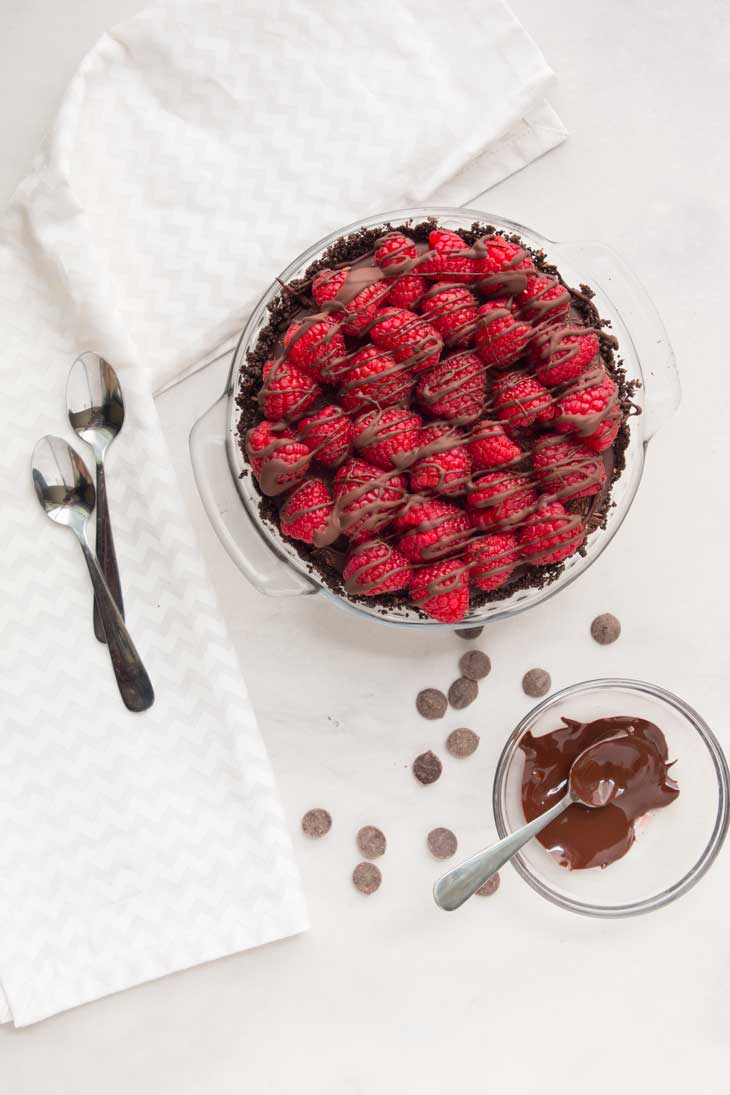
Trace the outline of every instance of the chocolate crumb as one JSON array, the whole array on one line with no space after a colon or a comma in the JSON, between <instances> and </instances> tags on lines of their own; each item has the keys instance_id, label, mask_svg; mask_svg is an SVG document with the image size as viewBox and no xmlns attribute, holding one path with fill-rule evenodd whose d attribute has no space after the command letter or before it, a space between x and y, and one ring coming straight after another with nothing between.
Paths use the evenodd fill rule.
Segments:
<instances>
[{"instance_id":1,"label":"chocolate crumb","mask_svg":"<svg viewBox=\"0 0 730 1095\"><path fill-rule=\"evenodd\" d=\"M543 669L539 668L534 668L527 672L522 679L522 686L525 693L532 698L538 698L547 694L551 687L551 678L549 673Z\"/></svg>"},{"instance_id":2,"label":"chocolate crumb","mask_svg":"<svg viewBox=\"0 0 730 1095\"><path fill-rule=\"evenodd\" d=\"M591 624L591 635L596 642L602 645L607 645L616 641L619 637L621 633L621 624L617 617L610 613L603 613L595 618Z\"/></svg>"},{"instance_id":3,"label":"chocolate crumb","mask_svg":"<svg viewBox=\"0 0 730 1095\"><path fill-rule=\"evenodd\" d=\"M383 832L375 826L364 826L358 831L356 839L358 847L362 855L367 859L374 859L380 857L385 853L387 844L386 838Z\"/></svg>"},{"instance_id":4,"label":"chocolate crumb","mask_svg":"<svg viewBox=\"0 0 730 1095\"><path fill-rule=\"evenodd\" d=\"M416 757L413 763L412 769L417 780L424 785L430 784L438 780L442 772L442 764L439 758L430 750Z\"/></svg>"},{"instance_id":5,"label":"chocolate crumb","mask_svg":"<svg viewBox=\"0 0 730 1095\"><path fill-rule=\"evenodd\" d=\"M320 838L327 834L330 830L332 825L332 819L330 813L326 810L322 808L312 808L302 817L301 826L305 835L311 838Z\"/></svg>"},{"instance_id":6,"label":"chocolate crumb","mask_svg":"<svg viewBox=\"0 0 730 1095\"><path fill-rule=\"evenodd\" d=\"M475 895L488 897L494 894L500 886L500 876L498 872L489 877L484 884L475 891Z\"/></svg>"},{"instance_id":7,"label":"chocolate crumb","mask_svg":"<svg viewBox=\"0 0 730 1095\"><path fill-rule=\"evenodd\" d=\"M362 895L370 895L376 891L380 886L382 881L382 875L380 870L375 864L365 861L358 864L353 871L352 880L355 887Z\"/></svg>"},{"instance_id":8,"label":"chocolate crumb","mask_svg":"<svg viewBox=\"0 0 730 1095\"><path fill-rule=\"evenodd\" d=\"M449 828L439 827L432 830L428 833L427 840L428 847L432 855L438 859L447 859L454 855L457 849L457 838Z\"/></svg>"},{"instance_id":9,"label":"chocolate crumb","mask_svg":"<svg viewBox=\"0 0 730 1095\"><path fill-rule=\"evenodd\" d=\"M477 682L466 677L462 676L454 681L449 688L448 693L448 700L452 707L458 710L462 709L470 705L477 697L479 689Z\"/></svg>"},{"instance_id":10,"label":"chocolate crumb","mask_svg":"<svg viewBox=\"0 0 730 1095\"><path fill-rule=\"evenodd\" d=\"M474 627L457 630L455 633L459 638L466 641L478 638L482 633L484 629L481 627Z\"/></svg>"},{"instance_id":11,"label":"chocolate crumb","mask_svg":"<svg viewBox=\"0 0 730 1095\"><path fill-rule=\"evenodd\" d=\"M480 742L480 738L478 734L469 728L457 728L450 733L447 739L446 744L447 749L452 756L462 758L472 755L476 750Z\"/></svg>"},{"instance_id":12,"label":"chocolate crumb","mask_svg":"<svg viewBox=\"0 0 730 1095\"><path fill-rule=\"evenodd\" d=\"M491 662L488 656L484 652L477 650L471 650L462 655L459 661L459 668L462 676L474 681L477 681L484 678L490 673L491 667Z\"/></svg>"},{"instance_id":13,"label":"chocolate crumb","mask_svg":"<svg viewBox=\"0 0 730 1095\"><path fill-rule=\"evenodd\" d=\"M446 696L440 690L433 688L426 688L419 692L416 698L416 706L418 711L424 718L431 719L436 719L441 718L445 715L448 705Z\"/></svg>"}]
</instances>

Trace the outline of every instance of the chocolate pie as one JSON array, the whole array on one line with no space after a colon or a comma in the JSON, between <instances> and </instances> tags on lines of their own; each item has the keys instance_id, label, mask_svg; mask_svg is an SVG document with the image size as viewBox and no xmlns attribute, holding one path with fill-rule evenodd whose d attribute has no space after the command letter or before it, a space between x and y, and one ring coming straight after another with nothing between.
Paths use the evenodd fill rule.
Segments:
<instances>
[{"instance_id":1,"label":"chocolate pie","mask_svg":"<svg viewBox=\"0 0 730 1095\"><path fill-rule=\"evenodd\" d=\"M472 608L555 580L572 554L584 551L586 538L605 522L612 485L623 470L632 392L616 355L618 345L594 307L590 287L569 288L543 254L485 224L450 232L432 221L362 230L340 238L307 271L306 277L284 286L270 307L270 319L250 353L238 393L240 445L261 497L260 509L330 588L344 597L388 606L401 605L446 623L458 624Z\"/></svg>"}]
</instances>

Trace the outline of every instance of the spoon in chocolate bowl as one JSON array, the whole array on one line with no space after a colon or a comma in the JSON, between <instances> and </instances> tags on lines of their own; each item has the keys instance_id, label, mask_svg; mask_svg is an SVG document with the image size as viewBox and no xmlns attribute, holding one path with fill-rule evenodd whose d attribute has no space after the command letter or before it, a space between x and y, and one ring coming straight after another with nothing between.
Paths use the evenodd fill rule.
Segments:
<instances>
[{"instance_id":1,"label":"spoon in chocolate bowl","mask_svg":"<svg viewBox=\"0 0 730 1095\"><path fill-rule=\"evenodd\" d=\"M71 530L79 541L90 575L119 690L127 708L136 712L147 710L154 703L154 692L149 678L87 540L87 523L95 503L95 489L89 472L80 456L61 438L46 435L36 443L32 458L32 479L39 502L49 519Z\"/></svg>"},{"instance_id":2,"label":"spoon in chocolate bowl","mask_svg":"<svg viewBox=\"0 0 730 1095\"><path fill-rule=\"evenodd\" d=\"M80 355L73 364L68 377L66 391L68 414L72 429L93 449L96 466L96 530L95 549L99 565L122 618L125 614L108 504L104 463L107 450L122 427L124 420L124 406L121 388L116 372L99 354L87 352ZM97 601L95 597L93 616L95 636L101 642L107 642Z\"/></svg>"},{"instance_id":3,"label":"spoon in chocolate bowl","mask_svg":"<svg viewBox=\"0 0 730 1095\"><path fill-rule=\"evenodd\" d=\"M479 852L438 879L434 886L433 895L437 905L447 911L454 911L467 901L476 891L527 843L575 803L594 809L601 809L615 802L624 792L628 783L644 768L649 758L643 752L644 744L627 733L620 733L595 743L580 753L571 766L568 778L568 790L557 802L531 821L495 844Z\"/></svg>"}]
</instances>

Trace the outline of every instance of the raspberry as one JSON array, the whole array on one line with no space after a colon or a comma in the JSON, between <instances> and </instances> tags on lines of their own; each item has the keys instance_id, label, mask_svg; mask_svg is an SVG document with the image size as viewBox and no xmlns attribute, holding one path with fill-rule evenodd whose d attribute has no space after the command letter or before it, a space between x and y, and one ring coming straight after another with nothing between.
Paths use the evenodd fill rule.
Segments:
<instances>
[{"instance_id":1,"label":"raspberry","mask_svg":"<svg viewBox=\"0 0 730 1095\"><path fill-rule=\"evenodd\" d=\"M417 569L411 579L410 594L412 602L429 616L443 623L452 624L460 622L465 616L469 606L468 571L463 563L456 559L448 559Z\"/></svg>"},{"instance_id":2,"label":"raspberry","mask_svg":"<svg viewBox=\"0 0 730 1095\"><path fill-rule=\"evenodd\" d=\"M561 320L567 315L570 304L570 296L568 290L555 278L539 275L528 279L526 287L516 296L517 314L519 319L547 325Z\"/></svg>"},{"instance_id":3,"label":"raspberry","mask_svg":"<svg viewBox=\"0 0 730 1095\"><path fill-rule=\"evenodd\" d=\"M417 382L416 397L423 408L430 414L464 424L472 422L482 414L485 400L486 382L483 364L476 355L468 351L461 351L443 359Z\"/></svg>"},{"instance_id":4,"label":"raspberry","mask_svg":"<svg viewBox=\"0 0 730 1095\"><path fill-rule=\"evenodd\" d=\"M527 281L527 273L535 270L532 258L524 248L497 235L482 238L473 246L476 254L475 265L478 290L488 296L494 296L504 293L511 295L521 292Z\"/></svg>"},{"instance_id":5,"label":"raspberry","mask_svg":"<svg viewBox=\"0 0 730 1095\"><path fill-rule=\"evenodd\" d=\"M346 411L357 412L376 406L382 408L408 402L416 378L407 367L396 362L391 353L368 344L350 358L346 376L338 392L339 401Z\"/></svg>"},{"instance_id":6,"label":"raspberry","mask_svg":"<svg viewBox=\"0 0 730 1095\"><path fill-rule=\"evenodd\" d=\"M560 433L576 433L587 447L596 452L604 451L613 444L621 423L621 413L616 384L602 367L583 372L557 402L556 409L555 429Z\"/></svg>"},{"instance_id":7,"label":"raspberry","mask_svg":"<svg viewBox=\"0 0 730 1095\"><path fill-rule=\"evenodd\" d=\"M280 526L283 533L292 538L301 540L309 544L314 544L317 534L326 535L329 527L333 511L332 497L326 484L320 479L310 478L294 489L285 502L280 514Z\"/></svg>"},{"instance_id":8,"label":"raspberry","mask_svg":"<svg viewBox=\"0 0 730 1095\"><path fill-rule=\"evenodd\" d=\"M303 418L298 425L299 438L316 459L322 464L329 467L338 467L350 453L353 434L350 420L340 407L334 404L329 404L310 417Z\"/></svg>"},{"instance_id":9,"label":"raspberry","mask_svg":"<svg viewBox=\"0 0 730 1095\"><path fill-rule=\"evenodd\" d=\"M538 499L531 477L525 473L495 471L486 473L478 478L467 496L467 505L472 525L478 528L511 528L519 524L528 516Z\"/></svg>"},{"instance_id":10,"label":"raspberry","mask_svg":"<svg viewBox=\"0 0 730 1095\"><path fill-rule=\"evenodd\" d=\"M445 282L439 282L427 291L421 303L421 313L434 327L448 346L465 346L473 343L476 327L478 300L466 287Z\"/></svg>"},{"instance_id":11,"label":"raspberry","mask_svg":"<svg viewBox=\"0 0 730 1095\"><path fill-rule=\"evenodd\" d=\"M474 470L486 470L512 463L518 460L523 456L523 452L519 445L507 436L500 423L483 419L472 428L470 433L467 448Z\"/></svg>"},{"instance_id":12,"label":"raspberry","mask_svg":"<svg viewBox=\"0 0 730 1095\"><path fill-rule=\"evenodd\" d=\"M606 479L606 469L602 460L594 453L583 445L556 434L549 434L539 438L532 449L532 462L536 478L543 494L557 496L562 500L593 496L600 491Z\"/></svg>"},{"instance_id":13,"label":"raspberry","mask_svg":"<svg viewBox=\"0 0 730 1095\"><path fill-rule=\"evenodd\" d=\"M337 323L328 317L311 322L292 322L284 335L284 344L287 358L290 363L302 369L319 382L326 382L335 377L347 354L344 340Z\"/></svg>"},{"instance_id":14,"label":"raspberry","mask_svg":"<svg viewBox=\"0 0 730 1095\"><path fill-rule=\"evenodd\" d=\"M400 308L413 310L417 306L427 289L427 284L424 278L419 275L411 274L403 274L389 283L391 287L388 294L388 304Z\"/></svg>"},{"instance_id":15,"label":"raspberry","mask_svg":"<svg viewBox=\"0 0 730 1095\"><path fill-rule=\"evenodd\" d=\"M417 255L415 243L400 232L390 232L380 240L375 253L375 262L386 272L389 282L388 305L405 309L413 309L426 290L427 286L425 280L417 273L411 273L412 265Z\"/></svg>"},{"instance_id":16,"label":"raspberry","mask_svg":"<svg viewBox=\"0 0 730 1095\"><path fill-rule=\"evenodd\" d=\"M408 560L395 548L378 539L370 539L352 547L343 570L343 579L348 593L363 596L373 596L399 590L408 587L412 573L412 567Z\"/></svg>"},{"instance_id":17,"label":"raspberry","mask_svg":"<svg viewBox=\"0 0 730 1095\"><path fill-rule=\"evenodd\" d=\"M599 344L597 332L589 328L574 327L566 325L542 330L537 333L528 350L528 358L539 380L547 387L559 386L575 379L596 360L599 350Z\"/></svg>"},{"instance_id":18,"label":"raspberry","mask_svg":"<svg viewBox=\"0 0 730 1095\"><path fill-rule=\"evenodd\" d=\"M285 360L272 360L266 362L263 367L263 381L258 397L264 416L271 421L288 420L292 421L302 416L307 409L320 397L321 389L308 374L298 367Z\"/></svg>"},{"instance_id":19,"label":"raspberry","mask_svg":"<svg viewBox=\"0 0 730 1095\"><path fill-rule=\"evenodd\" d=\"M374 267L359 267L354 269L347 267L334 271L327 269L320 271L312 283L312 293L317 303L323 305L334 302L332 306L335 321L342 326L343 332L354 337L362 335L389 291L389 286L383 278L381 271Z\"/></svg>"},{"instance_id":20,"label":"raspberry","mask_svg":"<svg viewBox=\"0 0 730 1095\"><path fill-rule=\"evenodd\" d=\"M489 591L501 587L509 580L518 561L518 541L512 533L504 532L480 537L467 546L465 556L471 582L483 591Z\"/></svg>"},{"instance_id":21,"label":"raspberry","mask_svg":"<svg viewBox=\"0 0 730 1095\"><path fill-rule=\"evenodd\" d=\"M334 479L333 490L342 530L350 539L358 539L379 531L386 527L401 508L406 496L406 482L404 476L395 474L390 476L361 459L351 458L338 469Z\"/></svg>"},{"instance_id":22,"label":"raspberry","mask_svg":"<svg viewBox=\"0 0 730 1095\"><path fill-rule=\"evenodd\" d=\"M437 363L443 346L442 339L434 327L415 314L404 309L387 308L378 310L370 330L371 341L376 345L392 351L396 360L417 373L423 371Z\"/></svg>"},{"instance_id":23,"label":"raspberry","mask_svg":"<svg viewBox=\"0 0 730 1095\"><path fill-rule=\"evenodd\" d=\"M307 447L297 440L290 429L273 429L270 421L264 420L249 431L246 437L246 451L253 470L263 493L270 496L278 494L300 481L304 476L310 464L311 456Z\"/></svg>"},{"instance_id":24,"label":"raspberry","mask_svg":"<svg viewBox=\"0 0 730 1095\"><path fill-rule=\"evenodd\" d=\"M410 470L410 487L413 492L431 491L441 495L452 496L464 493L471 472L471 461L467 450L457 432L451 426L444 424L434 424L423 429L421 433L419 458Z\"/></svg>"},{"instance_id":25,"label":"raspberry","mask_svg":"<svg viewBox=\"0 0 730 1095\"><path fill-rule=\"evenodd\" d=\"M512 429L528 429L533 423L549 421L555 414L550 394L537 379L527 374L518 372L510 372L499 377L495 383L493 393L493 400L498 418Z\"/></svg>"},{"instance_id":26,"label":"raspberry","mask_svg":"<svg viewBox=\"0 0 730 1095\"><path fill-rule=\"evenodd\" d=\"M370 329L370 340L377 346L392 351L399 342L399 338L404 328L411 329L420 322L419 316L408 310L389 306L379 309Z\"/></svg>"},{"instance_id":27,"label":"raspberry","mask_svg":"<svg viewBox=\"0 0 730 1095\"><path fill-rule=\"evenodd\" d=\"M418 273L430 280L443 280L455 282L473 281L475 273L475 263L469 253L470 247L456 232L437 228L429 233L429 249L428 256L417 264Z\"/></svg>"},{"instance_id":28,"label":"raspberry","mask_svg":"<svg viewBox=\"0 0 730 1095\"><path fill-rule=\"evenodd\" d=\"M407 508L403 516L396 518L395 529L409 529L398 542L399 549L411 562L427 562L462 552L471 535L471 524L465 512L458 507L434 498L428 502L417 503Z\"/></svg>"},{"instance_id":29,"label":"raspberry","mask_svg":"<svg viewBox=\"0 0 730 1095\"><path fill-rule=\"evenodd\" d=\"M478 318L475 336L476 351L487 366L497 368L503 368L516 362L525 351L533 332L532 327L515 319L506 300L497 300L484 303L478 310Z\"/></svg>"},{"instance_id":30,"label":"raspberry","mask_svg":"<svg viewBox=\"0 0 730 1095\"><path fill-rule=\"evenodd\" d=\"M518 532L518 538L523 556L533 565L541 565L559 562L575 552L582 544L585 537L585 530L579 515L567 513L561 502L542 498L538 507Z\"/></svg>"},{"instance_id":31,"label":"raspberry","mask_svg":"<svg viewBox=\"0 0 730 1095\"><path fill-rule=\"evenodd\" d=\"M413 461L419 445L422 420L419 416L405 409L394 407L381 410L366 411L353 422L353 444L361 455L371 463L386 470L405 466Z\"/></svg>"},{"instance_id":32,"label":"raspberry","mask_svg":"<svg viewBox=\"0 0 730 1095\"><path fill-rule=\"evenodd\" d=\"M397 269L415 259L417 255L415 243L402 233L393 231L388 233L378 241L374 257L378 266L385 270L389 267Z\"/></svg>"}]
</instances>

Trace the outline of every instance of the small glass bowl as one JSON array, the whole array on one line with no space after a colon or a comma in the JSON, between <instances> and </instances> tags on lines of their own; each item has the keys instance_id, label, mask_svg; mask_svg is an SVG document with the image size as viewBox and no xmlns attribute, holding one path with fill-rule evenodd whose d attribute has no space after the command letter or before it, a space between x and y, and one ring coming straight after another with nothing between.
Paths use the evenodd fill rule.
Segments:
<instances>
[{"instance_id":1,"label":"small glass bowl","mask_svg":"<svg viewBox=\"0 0 730 1095\"><path fill-rule=\"evenodd\" d=\"M531 841L510 861L528 884L545 898L566 909L594 917L615 918L641 914L662 907L688 891L710 868L726 836L729 821L730 773L721 746L701 716L677 696L654 684L624 679L601 679L574 684L540 702L518 725L504 747L495 775L492 806L500 839L525 823L521 802L521 784L525 757L518 746L525 732L547 732L560 726L562 715L582 721L613 715L644 717L658 724L667 738L670 758L677 760L671 772L681 791L677 801L638 822L636 842L625 857L604 869L570 871L560 867L536 839Z\"/></svg>"}]
</instances>

